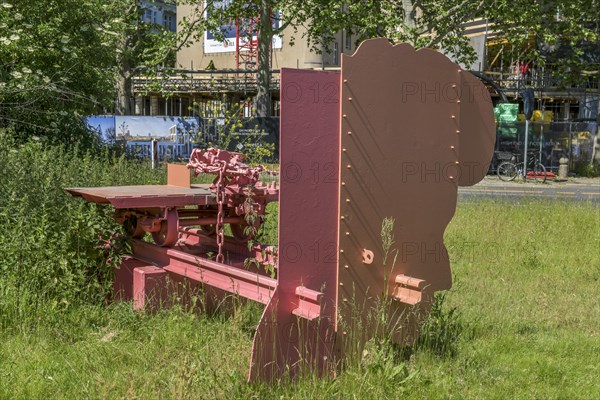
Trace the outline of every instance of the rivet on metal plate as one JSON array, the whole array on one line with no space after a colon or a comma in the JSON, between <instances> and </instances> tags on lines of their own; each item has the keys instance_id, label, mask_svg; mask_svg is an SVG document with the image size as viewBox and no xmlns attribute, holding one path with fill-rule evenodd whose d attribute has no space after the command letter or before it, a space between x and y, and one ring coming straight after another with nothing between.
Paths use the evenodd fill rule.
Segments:
<instances>
[{"instance_id":1,"label":"rivet on metal plate","mask_svg":"<svg viewBox=\"0 0 600 400\"><path fill-rule=\"evenodd\" d=\"M363 259L363 263L369 265L367 264L372 264L374 259L374 254L371 250L365 249L363 249L362 255Z\"/></svg>"}]
</instances>

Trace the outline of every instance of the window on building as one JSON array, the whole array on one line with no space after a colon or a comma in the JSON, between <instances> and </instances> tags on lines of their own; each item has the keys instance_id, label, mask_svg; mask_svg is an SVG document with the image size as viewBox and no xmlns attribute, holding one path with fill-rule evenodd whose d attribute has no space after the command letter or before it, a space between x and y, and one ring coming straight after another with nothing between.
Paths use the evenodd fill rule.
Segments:
<instances>
[{"instance_id":1,"label":"window on building","mask_svg":"<svg viewBox=\"0 0 600 400\"><path fill-rule=\"evenodd\" d=\"M350 31L348 30L346 30L345 35L345 48L348 50L350 50L352 46L352 35Z\"/></svg>"},{"instance_id":2,"label":"window on building","mask_svg":"<svg viewBox=\"0 0 600 400\"><path fill-rule=\"evenodd\" d=\"M333 65L338 65L339 63L339 53L338 42L334 42L333 47Z\"/></svg>"},{"instance_id":3,"label":"window on building","mask_svg":"<svg viewBox=\"0 0 600 400\"><path fill-rule=\"evenodd\" d=\"M173 31L175 30L175 16L169 13L164 13L163 16L163 26L167 29Z\"/></svg>"}]
</instances>

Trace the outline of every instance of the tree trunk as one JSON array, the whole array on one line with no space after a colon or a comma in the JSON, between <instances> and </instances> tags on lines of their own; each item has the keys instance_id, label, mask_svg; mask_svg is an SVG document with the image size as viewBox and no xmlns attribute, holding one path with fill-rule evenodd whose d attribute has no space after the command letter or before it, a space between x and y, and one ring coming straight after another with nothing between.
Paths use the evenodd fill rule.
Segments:
<instances>
[{"instance_id":1,"label":"tree trunk","mask_svg":"<svg viewBox=\"0 0 600 400\"><path fill-rule=\"evenodd\" d=\"M269 0L260 0L259 30L258 35L258 49L257 72L257 93L255 101L256 109L256 115L259 117L267 117L271 116L271 101L270 82L271 78L270 61L270 54L273 31L271 23L271 9Z\"/></svg>"},{"instance_id":2,"label":"tree trunk","mask_svg":"<svg viewBox=\"0 0 600 400\"><path fill-rule=\"evenodd\" d=\"M404 12L404 17L403 19L404 25L410 29L414 29L416 27L415 12L415 6L414 1L410 0L404 0L402 1L402 5Z\"/></svg>"},{"instance_id":3,"label":"tree trunk","mask_svg":"<svg viewBox=\"0 0 600 400\"><path fill-rule=\"evenodd\" d=\"M118 77L117 88L117 107L116 114L121 115L131 115L131 99L133 98L132 87L132 74L129 60L121 60Z\"/></svg>"},{"instance_id":4,"label":"tree trunk","mask_svg":"<svg viewBox=\"0 0 600 400\"><path fill-rule=\"evenodd\" d=\"M132 60L130 56L131 52L131 35L126 29L121 35L118 43L117 62L118 67L117 76L117 101L115 114L120 115L131 115L132 83Z\"/></svg>"}]
</instances>

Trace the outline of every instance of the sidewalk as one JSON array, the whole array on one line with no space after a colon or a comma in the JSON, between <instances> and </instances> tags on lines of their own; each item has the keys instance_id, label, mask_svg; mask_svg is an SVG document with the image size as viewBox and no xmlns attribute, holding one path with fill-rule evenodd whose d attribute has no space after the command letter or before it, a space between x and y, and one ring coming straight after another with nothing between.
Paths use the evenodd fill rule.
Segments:
<instances>
[{"instance_id":1,"label":"sidewalk","mask_svg":"<svg viewBox=\"0 0 600 400\"><path fill-rule=\"evenodd\" d=\"M496 176L486 176L486 177L476 185L468 187L459 187L459 198L475 200L487 197L492 198L504 199L512 201L529 198L539 198L582 201L590 201L600 205L600 178L571 178L564 182L558 182L550 180L543 184L532 181L524 183L520 181L506 182L502 181Z\"/></svg>"},{"instance_id":2,"label":"sidewalk","mask_svg":"<svg viewBox=\"0 0 600 400\"><path fill-rule=\"evenodd\" d=\"M561 181L547 180L544 184L538 183L532 180L529 180L525 183L519 180L517 180L510 182L501 181L496 175L488 175L480 182L473 187L509 186L520 187L552 187L556 188L567 187L587 187L591 189L596 189L600 194L600 177L593 178L581 177L577 177L569 178L565 181Z\"/></svg>"}]
</instances>

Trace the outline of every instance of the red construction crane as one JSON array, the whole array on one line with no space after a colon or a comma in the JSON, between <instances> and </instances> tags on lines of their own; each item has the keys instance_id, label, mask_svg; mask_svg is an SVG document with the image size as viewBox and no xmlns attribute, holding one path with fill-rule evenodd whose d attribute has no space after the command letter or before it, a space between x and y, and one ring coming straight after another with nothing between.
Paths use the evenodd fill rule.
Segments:
<instances>
[{"instance_id":1,"label":"red construction crane","mask_svg":"<svg viewBox=\"0 0 600 400\"><path fill-rule=\"evenodd\" d=\"M236 21L236 59L237 69L252 70L256 69L258 54L258 17L254 17L252 18L241 18Z\"/></svg>"}]
</instances>

